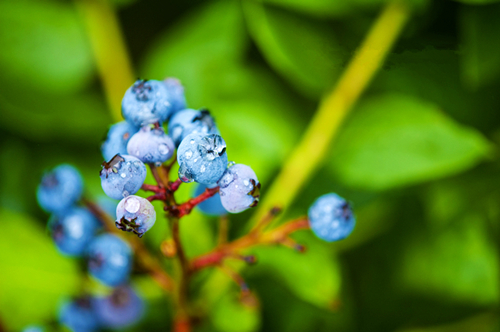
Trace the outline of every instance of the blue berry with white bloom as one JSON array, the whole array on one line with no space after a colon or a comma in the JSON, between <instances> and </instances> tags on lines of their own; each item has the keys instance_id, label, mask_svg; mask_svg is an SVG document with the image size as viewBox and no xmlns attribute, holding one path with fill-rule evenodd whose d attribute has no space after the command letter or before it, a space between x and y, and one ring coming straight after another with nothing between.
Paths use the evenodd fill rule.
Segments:
<instances>
[{"instance_id":1,"label":"blue berry with white bloom","mask_svg":"<svg viewBox=\"0 0 500 332\"><path fill-rule=\"evenodd\" d=\"M90 332L97 331L100 326L91 301L90 297L83 297L73 301L64 303L59 310L59 322L73 332Z\"/></svg>"},{"instance_id":2,"label":"blue berry with white bloom","mask_svg":"<svg viewBox=\"0 0 500 332\"><path fill-rule=\"evenodd\" d=\"M128 154L137 158L145 163L162 163L169 159L173 156L175 149L174 143L170 137L166 135L162 127L156 128L152 126L143 126L140 131L133 135L128 143L127 148Z\"/></svg>"},{"instance_id":3,"label":"blue berry with white bloom","mask_svg":"<svg viewBox=\"0 0 500 332\"><path fill-rule=\"evenodd\" d=\"M224 174L218 182L222 206L228 211L232 213L238 213L243 211L258 204L260 196L260 188L261 186L254 171L249 166L241 164L236 164L227 168Z\"/></svg>"},{"instance_id":4,"label":"blue berry with white bloom","mask_svg":"<svg viewBox=\"0 0 500 332\"><path fill-rule=\"evenodd\" d=\"M162 123L166 121L172 112L172 106L169 101L169 95L167 88L163 82L155 80L137 80L126 92L122 101L122 115L129 123L137 127L141 127L145 125L155 123L157 122Z\"/></svg>"},{"instance_id":5,"label":"blue berry with white bloom","mask_svg":"<svg viewBox=\"0 0 500 332\"><path fill-rule=\"evenodd\" d=\"M205 135L196 133L186 136L178 148L177 160L179 165L179 177L182 182L190 182L194 181L209 186L215 184L221 177L227 166L228 158L226 152L226 145L221 136L215 134Z\"/></svg>"},{"instance_id":6,"label":"blue berry with white bloom","mask_svg":"<svg viewBox=\"0 0 500 332\"><path fill-rule=\"evenodd\" d=\"M133 156L116 154L109 162L104 162L102 165L103 169L100 171L101 185L106 195L114 199L120 200L125 197L136 193L141 187L146 177L146 168L143 162Z\"/></svg>"},{"instance_id":7,"label":"blue berry with white bloom","mask_svg":"<svg viewBox=\"0 0 500 332\"><path fill-rule=\"evenodd\" d=\"M91 242L88 249L89 271L96 279L109 286L115 287L122 284L128 280L132 266L132 251L128 244L124 242L121 238L111 234L105 234L97 237Z\"/></svg>"},{"instance_id":8,"label":"blue berry with white bloom","mask_svg":"<svg viewBox=\"0 0 500 332\"><path fill-rule=\"evenodd\" d=\"M104 142L101 146L101 151L104 159L109 160L117 154L127 154L127 144L130 139L139 129L139 128L131 124L126 121L122 121L111 126L108 131L106 140Z\"/></svg>"},{"instance_id":9,"label":"blue berry with white bloom","mask_svg":"<svg viewBox=\"0 0 500 332\"><path fill-rule=\"evenodd\" d=\"M193 133L204 134L220 134L214 120L209 111L204 109L199 111L191 109L184 109L173 115L168 124L168 132L177 147L178 147L185 137Z\"/></svg>"},{"instance_id":10,"label":"blue berry with white bloom","mask_svg":"<svg viewBox=\"0 0 500 332\"><path fill-rule=\"evenodd\" d=\"M128 286L121 286L114 289L111 295L104 297L98 297L94 298L93 302L97 317L103 327L114 329L119 329L128 327L139 321L144 312L144 302L133 289Z\"/></svg>"},{"instance_id":11,"label":"blue berry with white bloom","mask_svg":"<svg viewBox=\"0 0 500 332\"><path fill-rule=\"evenodd\" d=\"M87 210L83 208L75 207L65 211L65 213L57 215L53 215L49 221L48 226L52 237L58 249L62 254L70 256L80 256L84 254L89 244L94 237L97 230L99 229L100 225L99 221Z\"/></svg>"},{"instance_id":12,"label":"blue berry with white bloom","mask_svg":"<svg viewBox=\"0 0 500 332\"><path fill-rule=\"evenodd\" d=\"M337 241L345 238L350 235L354 228L355 224L355 218L350 206L346 200L334 193L330 193L322 196L317 199L310 208L308 214L310 225L312 230L316 236L325 241L330 242Z\"/></svg>"},{"instance_id":13,"label":"blue berry with white bloom","mask_svg":"<svg viewBox=\"0 0 500 332\"><path fill-rule=\"evenodd\" d=\"M168 93L168 98L172 106L172 115L177 112L181 110L186 109L186 101L184 93L184 88L179 80L175 78L169 77L163 81L167 89Z\"/></svg>"},{"instance_id":14,"label":"blue berry with white bloom","mask_svg":"<svg viewBox=\"0 0 500 332\"><path fill-rule=\"evenodd\" d=\"M227 214L227 210L222 206L220 194L216 192L216 194L200 203L196 207L204 214L212 216L218 216L222 215ZM196 188L194 195L196 197L203 193L207 188L205 185L199 184Z\"/></svg>"},{"instance_id":15,"label":"blue berry with white bloom","mask_svg":"<svg viewBox=\"0 0 500 332\"><path fill-rule=\"evenodd\" d=\"M79 172L73 166L66 164L61 164L44 175L37 190L37 197L39 205L47 212L56 213L61 213L68 208L73 205L76 201L80 199L83 189L83 181Z\"/></svg>"},{"instance_id":16,"label":"blue berry with white bloom","mask_svg":"<svg viewBox=\"0 0 500 332\"><path fill-rule=\"evenodd\" d=\"M121 200L116 209L116 221L115 223L116 227L124 231L132 232L140 237L154 225L156 218L156 213L154 207L147 199L135 195L131 195Z\"/></svg>"}]
</instances>

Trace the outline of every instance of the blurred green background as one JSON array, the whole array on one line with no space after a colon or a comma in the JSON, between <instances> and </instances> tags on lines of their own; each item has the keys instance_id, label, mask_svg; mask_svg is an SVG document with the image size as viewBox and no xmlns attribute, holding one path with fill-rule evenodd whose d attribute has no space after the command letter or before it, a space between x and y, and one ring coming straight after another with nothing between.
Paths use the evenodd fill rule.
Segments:
<instances>
[{"instance_id":1,"label":"blurred green background","mask_svg":"<svg viewBox=\"0 0 500 332\"><path fill-rule=\"evenodd\" d=\"M310 248L304 256L283 248L256 248L259 263L242 273L261 301L259 307L248 308L239 304L235 285L218 297L220 285L228 283L224 275L201 275L193 284L192 297L203 319L196 331L246 332L255 331L395 331L400 332L499 331L500 163L497 146L500 142L500 0L416 1L413 16L385 63L346 121L323 164L286 214L290 217L302 216L317 196L334 191L353 202L358 222L352 237L329 245L304 232L295 237ZM189 106L210 108L228 145L229 159L253 166L263 186L263 197L286 157L298 143L323 94L331 89L386 1L382 0L198 0L194 1L116 0L110 2L116 13L136 77L158 79L168 76L178 77L184 85ZM90 195L102 195L98 173L102 160L99 148L108 126L114 122L93 54L87 6L104 6L101 0L0 0L0 170L0 323L6 331L17 331L29 323L50 324L55 321L57 304L64 298L78 293L82 287L80 262L59 255L44 228L48 217L37 205L34 192L44 170L62 162L72 163L82 171ZM147 276L137 274L133 283L149 301L148 315L132 331L166 331L171 327L171 305ZM217 221L195 213L182 222L182 235L190 256L209 250L214 245ZM167 226L160 220L144 239L154 251L165 236ZM252 211L231 216L231 236L241 234ZM124 56L110 53L104 55L108 61ZM97 35L107 36L108 27L103 25ZM119 67L105 75L120 77Z\"/></svg>"}]
</instances>

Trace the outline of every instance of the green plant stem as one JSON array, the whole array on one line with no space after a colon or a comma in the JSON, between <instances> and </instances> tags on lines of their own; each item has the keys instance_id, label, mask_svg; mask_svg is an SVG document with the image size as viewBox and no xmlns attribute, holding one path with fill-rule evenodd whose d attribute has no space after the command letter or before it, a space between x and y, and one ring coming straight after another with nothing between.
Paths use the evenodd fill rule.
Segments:
<instances>
[{"instance_id":1,"label":"green plant stem","mask_svg":"<svg viewBox=\"0 0 500 332\"><path fill-rule=\"evenodd\" d=\"M405 1L397 0L388 3L375 23L333 90L323 98L315 115L298 145L285 162L281 171L268 191L251 221L252 226L256 225L273 206L278 206L287 209L305 184L320 167L328 154L343 121L382 64L386 56L402 30L411 13L410 5Z\"/></svg>"},{"instance_id":2,"label":"green plant stem","mask_svg":"<svg viewBox=\"0 0 500 332\"><path fill-rule=\"evenodd\" d=\"M132 83L134 79L133 71L117 17L113 7L105 0L75 0L76 3L85 24L88 37L93 50L94 56L102 83L107 101L114 121L121 121L121 103L124 93Z\"/></svg>"}]
</instances>

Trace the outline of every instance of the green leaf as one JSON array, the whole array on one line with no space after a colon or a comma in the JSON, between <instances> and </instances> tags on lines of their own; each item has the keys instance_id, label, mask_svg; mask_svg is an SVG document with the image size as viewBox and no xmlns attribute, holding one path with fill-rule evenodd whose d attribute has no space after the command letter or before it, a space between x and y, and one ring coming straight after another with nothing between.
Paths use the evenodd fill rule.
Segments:
<instances>
[{"instance_id":1,"label":"green leaf","mask_svg":"<svg viewBox=\"0 0 500 332\"><path fill-rule=\"evenodd\" d=\"M271 66L278 72L291 82L294 86L307 95L315 98L321 95L327 88L331 87L342 70L346 57L345 51L337 42L336 38L331 29L326 23L312 20L278 9L261 5L255 2L246 1L244 8L250 33L264 56Z\"/></svg>"},{"instance_id":2,"label":"green leaf","mask_svg":"<svg viewBox=\"0 0 500 332\"><path fill-rule=\"evenodd\" d=\"M461 172L475 165L490 153L490 144L479 132L453 122L434 105L409 96L389 94L364 100L357 108L341 133L334 149L334 154L330 167L339 180L352 187L374 190L386 189L434 179Z\"/></svg>"},{"instance_id":3,"label":"green leaf","mask_svg":"<svg viewBox=\"0 0 500 332\"><path fill-rule=\"evenodd\" d=\"M320 17L335 16L340 16L345 14L351 11L352 7L352 1L342 0L343 1L333 0L310 0L306 1L300 0L263 0L262 2L266 4L280 6L285 8L312 15Z\"/></svg>"},{"instance_id":4,"label":"green leaf","mask_svg":"<svg viewBox=\"0 0 500 332\"><path fill-rule=\"evenodd\" d=\"M462 58L462 72L465 82L474 88L489 83L500 76L500 46L494 42L500 32L500 21L497 19L500 14L500 4L486 6L463 6L461 9L461 18L460 22L462 46L463 53Z\"/></svg>"},{"instance_id":5,"label":"green leaf","mask_svg":"<svg viewBox=\"0 0 500 332\"><path fill-rule=\"evenodd\" d=\"M231 293L224 295L215 305L211 312L211 321L217 331L222 332L250 332L259 330L260 324L260 314L258 308L255 306L248 305L238 301L237 295L232 292Z\"/></svg>"},{"instance_id":6,"label":"green leaf","mask_svg":"<svg viewBox=\"0 0 500 332\"><path fill-rule=\"evenodd\" d=\"M484 5L499 2L499 0L454 0L456 1L467 4L476 5Z\"/></svg>"},{"instance_id":7,"label":"green leaf","mask_svg":"<svg viewBox=\"0 0 500 332\"><path fill-rule=\"evenodd\" d=\"M340 268L336 258L331 252L329 245L316 238L309 232L303 232L293 236L300 244L304 244L307 248L306 253L299 253L289 248L280 246L259 248L252 250L257 256L258 264L249 271L249 273L264 273L274 277L285 284L293 294L303 300L323 308L332 308L338 297L341 283Z\"/></svg>"},{"instance_id":8,"label":"green leaf","mask_svg":"<svg viewBox=\"0 0 500 332\"><path fill-rule=\"evenodd\" d=\"M93 72L92 55L81 23L73 5L56 1L33 1L22 0L18 1L0 1L0 44L2 48L0 55L0 69L2 73L2 80L20 83L45 91L56 92L69 92L78 90L88 82Z\"/></svg>"},{"instance_id":9,"label":"green leaf","mask_svg":"<svg viewBox=\"0 0 500 332\"><path fill-rule=\"evenodd\" d=\"M465 303L486 304L498 303L500 291L498 281L500 277L498 264L499 258L494 243L489 237L489 232L481 215L470 212L453 221L453 227L444 228L441 232L429 234L418 234L403 251L403 261L400 272L401 287L410 292L431 297L444 297Z\"/></svg>"},{"instance_id":10,"label":"green leaf","mask_svg":"<svg viewBox=\"0 0 500 332\"><path fill-rule=\"evenodd\" d=\"M0 220L2 220L2 231L0 235L0 269L2 276L2 281L0 285L0 315L9 329L17 330L31 323L39 323L53 320L57 313L57 306L61 298L74 294L79 284L78 268L75 260L64 257L58 253L50 237L45 234L43 228L39 223L27 216L19 213L15 213L4 209L0 209Z\"/></svg>"}]
</instances>

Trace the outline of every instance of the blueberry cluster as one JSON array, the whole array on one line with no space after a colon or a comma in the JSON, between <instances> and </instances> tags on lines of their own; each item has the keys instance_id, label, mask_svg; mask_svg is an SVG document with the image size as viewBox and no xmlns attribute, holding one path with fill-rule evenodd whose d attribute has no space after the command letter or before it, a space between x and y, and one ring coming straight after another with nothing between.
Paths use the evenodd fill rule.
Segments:
<instances>
[{"instance_id":1,"label":"blueberry cluster","mask_svg":"<svg viewBox=\"0 0 500 332\"><path fill-rule=\"evenodd\" d=\"M91 297L86 295L72 301L66 302L60 309L60 322L75 332L84 331L89 332L104 328L120 328L134 323L141 317L143 309L143 302L138 296L128 285L128 281L132 267L133 254L129 245L120 238L114 235L105 233L101 223L88 208L79 205L83 189L83 181L78 171L72 166L63 164L47 172L43 177L37 191L38 202L42 208L52 214L48 223L48 228L56 246L63 255L84 258L90 274L103 284L113 288L111 294L106 297ZM29 326L24 331L35 332L43 331L43 327ZM109 201L105 201L106 206L101 209L108 210ZM133 165L127 165L133 170ZM115 202L113 210L117 209Z\"/></svg>"},{"instance_id":2,"label":"blueberry cluster","mask_svg":"<svg viewBox=\"0 0 500 332\"><path fill-rule=\"evenodd\" d=\"M154 225L156 217L154 209L149 201L135 195L144 183L146 176L146 163L155 168L172 158L177 150L178 174L180 181L187 183L194 182L199 183L199 188L211 188L220 187L220 192L199 206L201 211L211 215L220 215L228 212L237 213L258 204L260 184L255 174L249 166L228 163L225 140L221 137L214 119L207 109L196 110L186 107L184 89L178 80L168 77L165 81L147 80L138 80L126 91L122 103L122 114L126 121L115 124L110 127L106 140L102 145L101 152L106 161L102 165L100 176L103 190L111 198L121 200L117 207L116 225L119 229L134 233L140 237Z\"/></svg>"}]
</instances>

